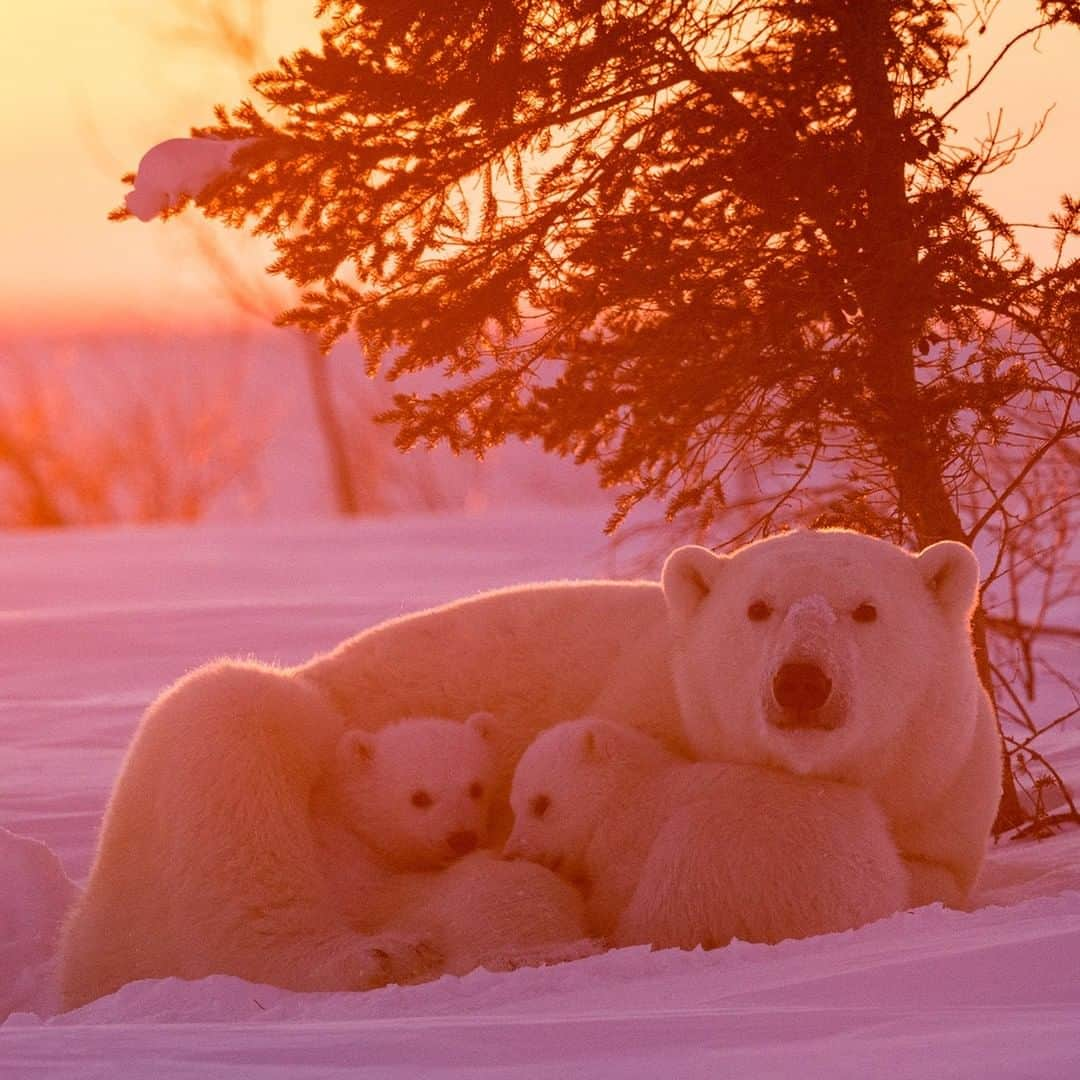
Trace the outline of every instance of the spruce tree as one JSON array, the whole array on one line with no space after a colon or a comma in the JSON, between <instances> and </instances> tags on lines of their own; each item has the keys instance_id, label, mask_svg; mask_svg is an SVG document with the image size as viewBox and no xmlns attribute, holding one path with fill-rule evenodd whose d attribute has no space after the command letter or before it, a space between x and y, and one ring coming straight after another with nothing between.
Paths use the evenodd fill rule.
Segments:
<instances>
[{"instance_id":1,"label":"spruce tree","mask_svg":"<svg viewBox=\"0 0 1080 1080\"><path fill-rule=\"evenodd\" d=\"M970 38L994 32L994 3L905 0L491 0L468 5L429 0L323 0L321 48L297 52L252 80L260 99L225 111L197 136L256 140L237 153L233 170L198 196L206 215L275 238L275 270L302 287L304 300L281 320L317 333L326 348L348 333L359 337L369 367L393 378L434 368L448 376L436 391L399 393L389 414L401 447L438 442L479 454L507 438L539 439L548 450L597 465L603 483L618 489L612 528L642 499L656 499L705 528L724 507L729 477L775 459L801 463L794 487L815 469L844 473L849 506L885 497L887 531L922 545L946 538L970 542L992 505L962 511L961 494L985 447L1003 441L1029 406L1049 411L1055 420L994 490L1006 493L1030 462L1076 433L1080 266L1068 247L1080 231L1080 192L1066 193L1045 224L1057 234L1056 254L1044 265L1026 253L1021 232L986 201L979 182L1021 153L1026 137L993 130L969 145L953 129L954 108L994 83L962 72ZM1080 20L1077 0L1030 0L1031 26L1003 47L993 69L1024 39ZM981 626L975 636L985 677L988 672Z\"/></svg>"}]
</instances>

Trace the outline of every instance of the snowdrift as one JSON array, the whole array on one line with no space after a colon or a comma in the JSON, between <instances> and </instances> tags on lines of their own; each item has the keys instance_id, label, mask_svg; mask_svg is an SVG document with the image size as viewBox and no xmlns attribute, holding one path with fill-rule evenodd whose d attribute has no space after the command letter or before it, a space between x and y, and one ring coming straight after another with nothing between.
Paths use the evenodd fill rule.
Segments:
<instances>
[{"instance_id":1,"label":"snowdrift","mask_svg":"<svg viewBox=\"0 0 1080 1080\"><path fill-rule=\"evenodd\" d=\"M310 523L253 527L173 528L0 537L6 579L0 613L5 692L0 711L0 1019L0 1076L340 1076L539 1077L891 1076L1073 1077L1080 1062L1080 833L1065 833L1041 842L1003 842L991 852L972 913L923 908L855 931L770 947L738 943L712 953L623 950L548 968L472 975L360 994L301 995L228 977L136 983L72 1013L57 1015L52 965L58 921L89 866L98 822L128 738L143 708L168 681L216 654L252 655L291 664L378 620L483 588L547 578L618 574L620 561L599 537L600 512L519 512L480 517L421 517L366 524ZM1080 731L1058 734L1054 760L1076 787L1080 777Z\"/></svg>"}]
</instances>

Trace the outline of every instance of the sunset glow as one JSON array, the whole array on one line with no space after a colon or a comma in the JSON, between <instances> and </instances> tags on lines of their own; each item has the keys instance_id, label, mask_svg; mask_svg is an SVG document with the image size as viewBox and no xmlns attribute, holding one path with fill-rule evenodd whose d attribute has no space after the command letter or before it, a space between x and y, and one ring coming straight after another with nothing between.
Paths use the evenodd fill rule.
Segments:
<instances>
[{"instance_id":1,"label":"sunset glow","mask_svg":"<svg viewBox=\"0 0 1080 1080\"><path fill-rule=\"evenodd\" d=\"M219 299L215 278L197 253L192 222L121 227L106 221L106 213L122 202L126 188L119 182L151 145L209 119L214 102L238 100L246 91L245 79L227 59L170 33L183 24L183 3L146 6L131 0L61 0L51 5L6 5L0 48L0 76L7 105L0 117L0 151L4 176L0 223L6 257L0 263L0 330L8 333L127 330L183 324L189 328L235 323L240 318L231 302ZM309 4L275 3L266 36L272 56L311 42L315 32ZM266 262L266 248L217 228L231 254L255 268Z\"/></svg>"},{"instance_id":2,"label":"sunset glow","mask_svg":"<svg viewBox=\"0 0 1080 1080\"><path fill-rule=\"evenodd\" d=\"M0 1075L86 1078L255 1076L556 1078L1067 1077L1080 1059L1080 577L1080 0L8 0L0 27L0 561L4 675L0 730Z\"/></svg>"},{"instance_id":3,"label":"sunset glow","mask_svg":"<svg viewBox=\"0 0 1080 1080\"><path fill-rule=\"evenodd\" d=\"M207 227L193 216L166 224L109 224L105 215L122 201L125 190L119 180L155 142L186 133L190 124L208 121L214 102L236 103L250 92L235 62L169 32L182 24L183 3L146 6L131 0L60 0L50 5L7 5L0 48L0 69L6 106L0 118L4 181L0 223L6 257L0 263L0 329L10 333L184 325L209 328L243 319L231 302L220 297L216 279L198 253L192 230ZM1037 43L1026 41L992 77L979 99L955 115L966 133L986 130L988 107L1002 105L1005 129L1029 128L1054 103L1043 136L1011 168L986 181L991 199L1012 219L1040 223L1080 172L1080 96L1076 71L1077 35L1068 28ZM314 42L313 4L272 0L265 37L270 57ZM1032 3L1004 4L979 46L989 56L1029 15ZM230 255L254 271L267 261L267 248L213 225ZM1024 230L1033 251L1046 253L1047 237L1032 230Z\"/></svg>"}]
</instances>

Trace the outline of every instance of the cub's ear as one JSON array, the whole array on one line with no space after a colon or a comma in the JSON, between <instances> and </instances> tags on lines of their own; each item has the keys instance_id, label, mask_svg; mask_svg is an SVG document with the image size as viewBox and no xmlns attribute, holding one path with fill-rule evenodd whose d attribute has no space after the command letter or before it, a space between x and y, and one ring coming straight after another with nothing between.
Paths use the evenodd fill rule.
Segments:
<instances>
[{"instance_id":1,"label":"cub's ear","mask_svg":"<svg viewBox=\"0 0 1080 1080\"><path fill-rule=\"evenodd\" d=\"M585 717L580 721L581 729L579 733L581 757L584 761L598 763L610 760L615 754L618 741L618 734L611 722L592 717Z\"/></svg>"},{"instance_id":2,"label":"cub's ear","mask_svg":"<svg viewBox=\"0 0 1080 1080\"><path fill-rule=\"evenodd\" d=\"M916 556L916 564L926 585L940 606L948 613L957 617L967 618L975 607L980 573L976 557L969 547L954 541L941 541L928 547Z\"/></svg>"},{"instance_id":3,"label":"cub's ear","mask_svg":"<svg viewBox=\"0 0 1080 1080\"><path fill-rule=\"evenodd\" d=\"M716 554L702 546L688 545L677 549L670 554L664 565L661 576L661 583L670 618L677 623L686 621L693 615L710 592L723 565L730 557Z\"/></svg>"},{"instance_id":4,"label":"cub's ear","mask_svg":"<svg viewBox=\"0 0 1080 1080\"><path fill-rule=\"evenodd\" d=\"M497 730L497 720L496 715L488 711L478 711L470 715L465 722L466 726L478 733L482 738L488 741L492 740Z\"/></svg>"},{"instance_id":5,"label":"cub's ear","mask_svg":"<svg viewBox=\"0 0 1080 1080\"><path fill-rule=\"evenodd\" d=\"M341 765L352 768L359 766L365 766L371 763L374 757L375 747L375 737L373 733L358 729L351 729L343 734L338 744L338 760Z\"/></svg>"}]
</instances>

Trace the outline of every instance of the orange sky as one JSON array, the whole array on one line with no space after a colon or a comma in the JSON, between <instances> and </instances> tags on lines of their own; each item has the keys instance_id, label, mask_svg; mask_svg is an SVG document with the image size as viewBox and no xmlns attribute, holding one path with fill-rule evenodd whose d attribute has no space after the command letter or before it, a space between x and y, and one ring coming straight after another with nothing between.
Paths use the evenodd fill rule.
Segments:
<instances>
[{"instance_id":1,"label":"orange sky","mask_svg":"<svg viewBox=\"0 0 1080 1080\"><path fill-rule=\"evenodd\" d=\"M122 200L125 190L118 180L151 145L208 120L213 102L235 102L247 92L243 79L227 60L167 39L167 29L179 23L184 0L53 0L47 3L6 0L0 38L0 85L7 108L0 113L0 150L3 180L0 201L0 330L10 332L180 326L190 330L237 321L234 306L219 298L215 280L196 251L189 221L109 224L104 215ZM1029 126L1047 104L1058 102L1043 137L1014 167L992 180L991 199L1012 218L1041 222L1063 189L1077 191L1080 167L1080 34L1068 27L1044 38L1039 50L1028 44L992 80L977 104L961 118L966 125L982 129L988 108L1005 103L1007 127ZM269 0L270 18L265 40L273 56L314 41L313 0ZM1031 0L1007 0L995 22L995 41L1013 23L1019 25L1035 6ZM240 258L257 268L260 250L245 237L211 226Z\"/></svg>"},{"instance_id":2,"label":"orange sky","mask_svg":"<svg viewBox=\"0 0 1080 1080\"><path fill-rule=\"evenodd\" d=\"M211 106L220 100L231 104L247 94L245 80L230 61L202 48L169 40L169 31L184 24L182 0L50 0L46 3L5 0L0 39L0 86L8 108L0 113L0 151L3 174L0 225L4 254L0 262L0 329L95 328L177 325L192 329L237 321L235 306L218 298L214 279L197 253L192 234L197 215L167 223L107 222L108 211L122 202L126 189L119 180L152 144L211 120ZM273 56L315 41L314 4L305 0L268 0L271 13L266 38ZM256 270L265 262L254 242L232 231L208 226ZM216 0L194 0L205 7Z\"/></svg>"}]
</instances>

